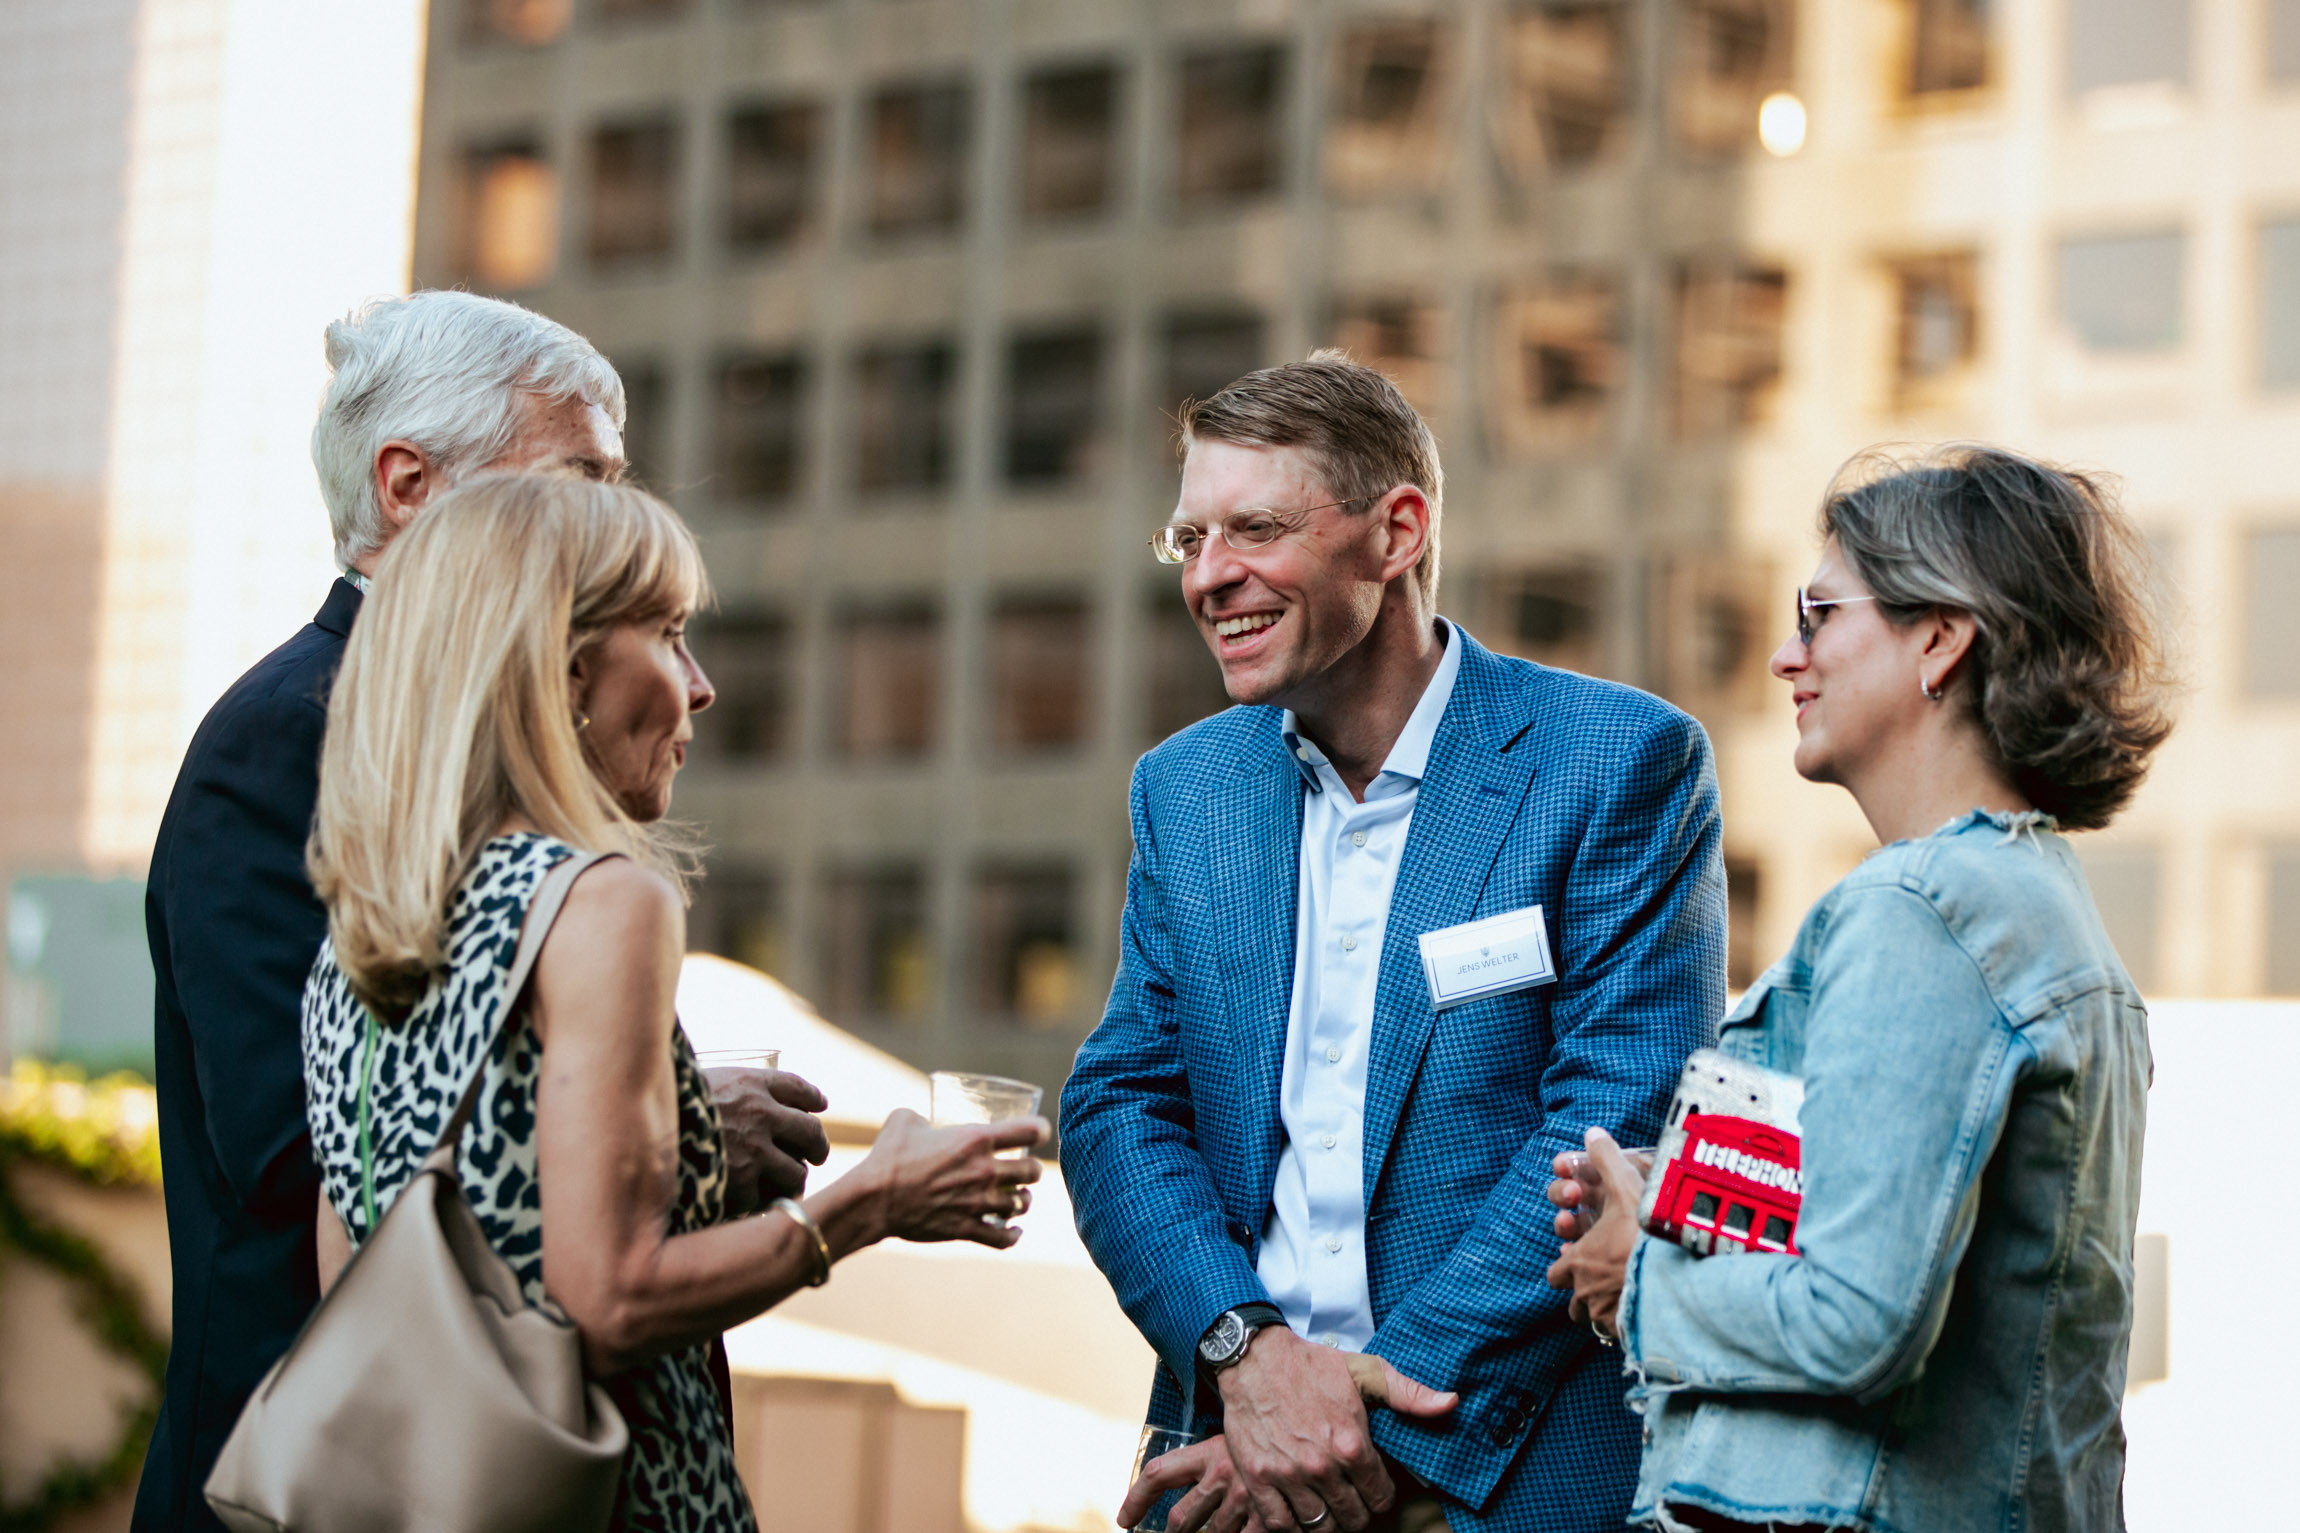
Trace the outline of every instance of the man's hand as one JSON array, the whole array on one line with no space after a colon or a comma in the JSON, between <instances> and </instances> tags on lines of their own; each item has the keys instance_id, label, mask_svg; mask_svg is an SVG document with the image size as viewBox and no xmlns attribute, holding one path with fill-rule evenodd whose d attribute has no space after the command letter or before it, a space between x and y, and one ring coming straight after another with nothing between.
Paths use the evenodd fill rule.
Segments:
<instances>
[{"instance_id":1,"label":"man's hand","mask_svg":"<svg viewBox=\"0 0 2300 1533\"><path fill-rule=\"evenodd\" d=\"M741 1067L706 1071L721 1121L728 1165L727 1209L730 1215L751 1213L779 1197L799 1197L805 1190L808 1164L820 1165L828 1158L829 1142L817 1114L828 1108L827 1100L819 1089L798 1075L781 1071Z\"/></svg>"},{"instance_id":2,"label":"man's hand","mask_svg":"<svg viewBox=\"0 0 2300 1533\"><path fill-rule=\"evenodd\" d=\"M1260 1533L1268 1527L1255 1515L1252 1501L1237 1474L1225 1439L1219 1435L1148 1461L1116 1514L1119 1527L1134 1528L1163 1495L1185 1485L1194 1487L1167 1511L1167 1533Z\"/></svg>"},{"instance_id":3,"label":"man's hand","mask_svg":"<svg viewBox=\"0 0 2300 1533\"><path fill-rule=\"evenodd\" d=\"M1557 1232L1567 1242L1546 1276L1553 1287L1573 1290L1569 1311L1573 1319L1595 1326L1603 1336L1616 1337L1627 1264L1640 1235L1636 1212L1643 1194L1644 1176L1603 1128L1592 1126L1586 1132L1587 1156L1559 1155L1554 1165L1559 1179L1551 1184L1550 1197L1558 1205ZM1595 1208L1594 1221L1588 1221L1584 1209Z\"/></svg>"},{"instance_id":4,"label":"man's hand","mask_svg":"<svg viewBox=\"0 0 2300 1533\"><path fill-rule=\"evenodd\" d=\"M1358 1533L1394 1503L1395 1489L1371 1438L1359 1380L1379 1389L1389 1409L1418 1418L1439 1418L1453 1411L1457 1396L1423 1387L1377 1359L1358 1361L1343 1352L1303 1341L1283 1325L1258 1330L1244 1359L1218 1375L1230 1456L1259 1522L1271 1530L1323 1524L1329 1514L1348 1533ZM1379 1365L1378 1385L1368 1362Z\"/></svg>"}]
</instances>

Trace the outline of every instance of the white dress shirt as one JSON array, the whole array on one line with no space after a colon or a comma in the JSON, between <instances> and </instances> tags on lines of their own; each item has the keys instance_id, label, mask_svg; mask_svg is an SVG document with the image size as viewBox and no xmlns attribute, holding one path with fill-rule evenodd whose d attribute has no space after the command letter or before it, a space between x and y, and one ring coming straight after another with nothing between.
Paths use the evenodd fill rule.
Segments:
<instances>
[{"instance_id":1,"label":"white dress shirt","mask_svg":"<svg viewBox=\"0 0 2300 1533\"><path fill-rule=\"evenodd\" d=\"M1305 1338L1352 1351L1362 1350L1374 1333L1364 1247L1363 1127L1368 1063L1382 950L1395 881L1434 736L1456 683L1460 647L1450 626L1440 619L1444 656L1361 803L1357 802L1321 750L1303 734L1291 709L1282 718L1283 739L1310 787L1304 799L1298 878L1297 946L1279 1109L1286 1136L1256 1270L1291 1327Z\"/></svg>"}]
</instances>

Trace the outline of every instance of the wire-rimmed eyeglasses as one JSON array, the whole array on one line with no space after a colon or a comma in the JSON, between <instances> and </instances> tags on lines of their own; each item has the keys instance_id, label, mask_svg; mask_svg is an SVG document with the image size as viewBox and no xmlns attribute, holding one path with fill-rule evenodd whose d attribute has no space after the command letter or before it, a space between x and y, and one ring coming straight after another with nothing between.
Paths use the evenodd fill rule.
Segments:
<instances>
[{"instance_id":1,"label":"wire-rimmed eyeglasses","mask_svg":"<svg viewBox=\"0 0 2300 1533\"><path fill-rule=\"evenodd\" d=\"M1810 645L1818 626L1813 619L1813 613L1842 605L1879 600L1874 595L1832 599L1811 599L1805 588L1799 587L1796 593L1796 633L1801 644Z\"/></svg>"},{"instance_id":2,"label":"wire-rimmed eyeglasses","mask_svg":"<svg viewBox=\"0 0 2300 1533\"><path fill-rule=\"evenodd\" d=\"M1264 507L1249 507L1231 511L1217 520L1211 529L1188 523L1167 523L1147 543L1161 564L1185 564L1198 557L1210 532L1236 551L1263 547L1299 527L1310 514L1325 509L1353 505L1381 498L1374 495L1310 506L1291 513Z\"/></svg>"}]
</instances>

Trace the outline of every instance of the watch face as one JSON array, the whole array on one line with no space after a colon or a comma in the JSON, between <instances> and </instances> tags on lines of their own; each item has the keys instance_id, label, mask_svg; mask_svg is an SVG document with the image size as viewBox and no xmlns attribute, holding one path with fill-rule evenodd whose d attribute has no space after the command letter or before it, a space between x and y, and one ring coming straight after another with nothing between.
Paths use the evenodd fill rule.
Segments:
<instances>
[{"instance_id":1,"label":"watch face","mask_svg":"<svg viewBox=\"0 0 2300 1533\"><path fill-rule=\"evenodd\" d=\"M1234 1312L1226 1311L1219 1317L1211 1334L1202 1342L1200 1350L1209 1362L1219 1363L1235 1353L1246 1329L1243 1320Z\"/></svg>"}]
</instances>

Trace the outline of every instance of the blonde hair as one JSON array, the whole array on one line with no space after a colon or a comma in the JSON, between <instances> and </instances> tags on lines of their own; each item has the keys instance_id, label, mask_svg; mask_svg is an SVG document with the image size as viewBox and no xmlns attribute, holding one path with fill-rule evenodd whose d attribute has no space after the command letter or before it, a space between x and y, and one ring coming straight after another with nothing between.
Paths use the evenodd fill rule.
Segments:
<instances>
[{"instance_id":1,"label":"blonde hair","mask_svg":"<svg viewBox=\"0 0 2300 1533\"><path fill-rule=\"evenodd\" d=\"M677 830L643 827L622 810L588 759L569 700L568 675L574 659L620 624L700 605L708 599L707 579L692 534L668 506L639 490L567 477L497 475L477 477L438 500L391 544L349 641L330 704L316 818L306 853L313 886L327 906L335 961L361 1000L388 1018L406 1013L444 964L448 904L481 848L513 814L523 815L545 833L586 850L621 852L685 885L694 859Z\"/></svg>"}]
</instances>

